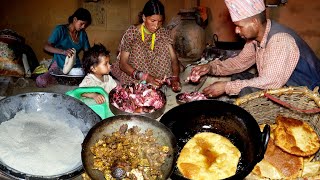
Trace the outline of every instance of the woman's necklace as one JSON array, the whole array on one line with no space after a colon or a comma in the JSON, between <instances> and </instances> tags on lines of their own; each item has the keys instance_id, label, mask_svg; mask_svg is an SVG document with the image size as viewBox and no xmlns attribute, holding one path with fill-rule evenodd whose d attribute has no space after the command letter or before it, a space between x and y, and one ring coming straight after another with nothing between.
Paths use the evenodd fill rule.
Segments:
<instances>
[{"instance_id":1,"label":"woman's necklace","mask_svg":"<svg viewBox=\"0 0 320 180\"><path fill-rule=\"evenodd\" d=\"M70 36L72 41L75 43L77 43L79 39L78 38L78 31L74 30L73 33L70 29L70 27L68 27L69 33Z\"/></svg>"},{"instance_id":2,"label":"woman's necklace","mask_svg":"<svg viewBox=\"0 0 320 180\"><path fill-rule=\"evenodd\" d=\"M145 39L145 37L144 33L151 34L144 26L142 23L141 28L141 36L143 43ZM152 51L154 48L155 43L156 33L152 33L152 39L151 46L150 47Z\"/></svg>"}]
</instances>

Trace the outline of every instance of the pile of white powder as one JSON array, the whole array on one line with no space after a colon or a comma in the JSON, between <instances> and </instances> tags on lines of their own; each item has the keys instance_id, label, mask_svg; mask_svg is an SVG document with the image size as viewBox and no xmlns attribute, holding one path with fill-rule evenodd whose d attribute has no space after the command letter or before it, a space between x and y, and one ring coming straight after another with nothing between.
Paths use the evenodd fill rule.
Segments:
<instances>
[{"instance_id":1,"label":"pile of white powder","mask_svg":"<svg viewBox=\"0 0 320 180\"><path fill-rule=\"evenodd\" d=\"M76 126L71 126L66 122L81 123L75 117L61 113L55 113L57 114L45 112L40 112L26 113L23 111L19 111L13 119L4 122L0 124L0 161L8 166L21 172L38 176L49 176L56 175L68 172L81 165L81 144L84 140L84 136L81 130Z\"/></svg>"}]
</instances>

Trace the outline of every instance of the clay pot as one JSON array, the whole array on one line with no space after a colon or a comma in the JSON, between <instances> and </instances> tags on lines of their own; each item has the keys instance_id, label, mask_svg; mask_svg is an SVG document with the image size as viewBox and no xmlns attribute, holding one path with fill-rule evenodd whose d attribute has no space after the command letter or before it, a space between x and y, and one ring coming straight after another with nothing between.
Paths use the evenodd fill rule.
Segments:
<instances>
[{"instance_id":1,"label":"clay pot","mask_svg":"<svg viewBox=\"0 0 320 180\"><path fill-rule=\"evenodd\" d=\"M195 16L196 11L193 9L189 9L191 10L182 10L178 13L181 17L181 20L179 24L173 28L171 32L172 36L174 39L174 47L178 56L178 59L182 62L192 62L196 61L200 59L206 44L205 41L205 32L203 28L196 23L196 14Z\"/></svg>"}]
</instances>

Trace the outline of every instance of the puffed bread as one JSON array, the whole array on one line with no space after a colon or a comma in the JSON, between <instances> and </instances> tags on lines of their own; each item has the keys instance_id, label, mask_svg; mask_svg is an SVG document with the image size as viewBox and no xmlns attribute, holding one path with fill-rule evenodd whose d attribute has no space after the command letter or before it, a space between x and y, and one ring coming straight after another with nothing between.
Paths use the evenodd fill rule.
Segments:
<instances>
[{"instance_id":1,"label":"puffed bread","mask_svg":"<svg viewBox=\"0 0 320 180\"><path fill-rule=\"evenodd\" d=\"M182 175L187 178L195 180L219 179L223 179L232 176L236 173L237 167L241 154L239 150L226 138L220 135L214 133L206 132L202 132L204 133L199 133L189 140L183 148L178 158L177 163L178 168Z\"/></svg>"},{"instance_id":2,"label":"puffed bread","mask_svg":"<svg viewBox=\"0 0 320 180\"><path fill-rule=\"evenodd\" d=\"M311 162L305 162L304 166L303 171L302 177L309 177L320 176L320 161L315 161Z\"/></svg>"},{"instance_id":3,"label":"puffed bread","mask_svg":"<svg viewBox=\"0 0 320 180\"><path fill-rule=\"evenodd\" d=\"M274 144L274 141L271 137L268 142L268 144L266 152L264 156L264 159L257 164L254 168L252 172L257 175L261 177L264 177L274 179L290 179L294 178L301 177L303 166L303 158L285 152Z\"/></svg>"},{"instance_id":4,"label":"puffed bread","mask_svg":"<svg viewBox=\"0 0 320 180\"><path fill-rule=\"evenodd\" d=\"M73 55L70 57L66 56L64 65L63 69L63 73L66 74L68 74L74 65L76 61L76 51L73 47L72 49Z\"/></svg>"},{"instance_id":5,"label":"puffed bread","mask_svg":"<svg viewBox=\"0 0 320 180\"><path fill-rule=\"evenodd\" d=\"M310 125L303 121L291 118L280 116L279 115L276 119L277 126L274 132L275 140L275 144L288 153L293 154L299 156L310 156L314 154L319 150L320 146L320 142L317 134Z\"/></svg>"},{"instance_id":6,"label":"puffed bread","mask_svg":"<svg viewBox=\"0 0 320 180\"><path fill-rule=\"evenodd\" d=\"M245 180L271 180L269 178L261 177L257 175L256 175L252 172L247 176L246 175Z\"/></svg>"}]
</instances>

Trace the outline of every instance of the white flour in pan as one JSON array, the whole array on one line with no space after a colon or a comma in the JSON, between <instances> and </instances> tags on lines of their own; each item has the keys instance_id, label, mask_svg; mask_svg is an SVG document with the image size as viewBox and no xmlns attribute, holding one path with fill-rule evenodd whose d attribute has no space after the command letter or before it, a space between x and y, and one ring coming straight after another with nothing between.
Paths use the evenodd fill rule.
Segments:
<instances>
[{"instance_id":1,"label":"white flour in pan","mask_svg":"<svg viewBox=\"0 0 320 180\"><path fill-rule=\"evenodd\" d=\"M21 172L33 175L42 176L50 176L68 172L81 164L81 143L83 142L84 136L80 129L76 126L70 127L66 121L77 122L77 119L69 114L61 113L61 115L54 115L54 113L42 112L26 113L23 111L19 111L14 118L8 121L1 123L0 128L0 160L8 166Z\"/></svg>"}]
</instances>

